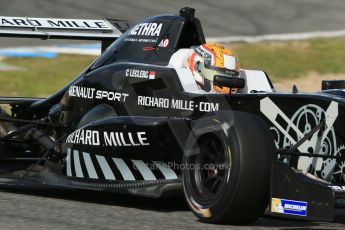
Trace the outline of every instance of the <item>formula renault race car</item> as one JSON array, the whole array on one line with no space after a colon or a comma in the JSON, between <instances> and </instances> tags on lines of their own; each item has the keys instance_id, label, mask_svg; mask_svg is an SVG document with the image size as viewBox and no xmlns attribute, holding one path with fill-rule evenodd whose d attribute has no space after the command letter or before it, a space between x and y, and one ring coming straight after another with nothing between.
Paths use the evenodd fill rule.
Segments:
<instances>
[{"instance_id":1,"label":"formula renault race car","mask_svg":"<svg viewBox=\"0 0 345 230\"><path fill-rule=\"evenodd\" d=\"M191 48L205 43L205 38L199 21L191 8L182 8L179 15L161 15L148 18L128 30L124 21L106 20L83 20L1 17L0 34L7 37L24 37L81 39L102 41L102 55L83 72L61 90L47 98L24 98L0 97L0 103L4 105L0 117L0 182L4 185L42 185L73 189L115 192L154 197L184 195L191 210L201 221L213 223L247 224L264 215L303 220L333 221L335 210L345 198L345 102L345 81L324 81L322 92L307 94L295 92L285 94L276 92L266 73L262 71L242 69L238 78L214 76L214 84L231 88L238 88L237 93L227 94L206 93L200 90L190 72L182 63Z\"/></svg>"}]
</instances>

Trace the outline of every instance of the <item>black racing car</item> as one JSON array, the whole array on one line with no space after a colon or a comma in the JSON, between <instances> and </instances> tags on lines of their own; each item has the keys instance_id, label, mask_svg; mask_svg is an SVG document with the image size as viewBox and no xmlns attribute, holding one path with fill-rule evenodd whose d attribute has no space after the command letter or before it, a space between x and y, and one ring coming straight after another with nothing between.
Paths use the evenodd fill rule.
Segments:
<instances>
[{"instance_id":1,"label":"black racing car","mask_svg":"<svg viewBox=\"0 0 345 230\"><path fill-rule=\"evenodd\" d=\"M239 88L236 94L218 94L199 92L181 64L185 50L205 43L202 27L192 8L182 8L179 15L161 15L148 18L129 29L125 28L126 22L111 20L77 20L1 17L0 36L50 38L91 39L101 40L103 52L89 67L61 90L45 99L1 97L0 103L10 106L2 108L0 119L0 175L2 183L10 185L26 184L30 186L42 185L89 190L107 191L153 197L184 195L191 210L202 222L244 224L256 221L262 214L304 220L333 221L336 203L345 197L345 98L345 81L325 81L321 92L309 94L295 92L287 94L277 93L263 71L241 70L240 78L214 76L214 83L222 87Z\"/></svg>"}]
</instances>

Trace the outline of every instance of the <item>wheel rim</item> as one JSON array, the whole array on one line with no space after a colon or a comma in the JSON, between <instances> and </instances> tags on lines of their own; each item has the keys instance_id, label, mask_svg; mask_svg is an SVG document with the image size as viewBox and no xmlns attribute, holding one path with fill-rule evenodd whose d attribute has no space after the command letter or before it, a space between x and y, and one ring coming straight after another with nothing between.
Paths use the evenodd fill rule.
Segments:
<instances>
[{"instance_id":1,"label":"wheel rim","mask_svg":"<svg viewBox=\"0 0 345 230\"><path fill-rule=\"evenodd\" d=\"M189 170L193 193L198 202L205 204L212 202L221 192L225 183L228 181L230 175L231 165L231 156L230 151L227 146L224 145L218 136L212 134L199 138L197 142L199 149L198 153L191 157L189 163L199 166Z\"/></svg>"}]
</instances>

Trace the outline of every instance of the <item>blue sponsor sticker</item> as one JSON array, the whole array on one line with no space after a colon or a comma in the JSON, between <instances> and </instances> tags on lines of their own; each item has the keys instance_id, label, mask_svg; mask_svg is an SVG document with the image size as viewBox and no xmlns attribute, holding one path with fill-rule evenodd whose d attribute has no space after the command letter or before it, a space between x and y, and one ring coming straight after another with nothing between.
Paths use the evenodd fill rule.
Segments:
<instances>
[{"instance_id":1,"label":"blue sponsor sticker","mask_svg":"<svg viewBox=\"0 0 345 230\"><path fill-rule=\"evenodd\" d=\"M303 216L307 216L307 202L290 200L283 199L277 198L272 198L271 207L271 212L273 213L277 213L291 215Z\"/></svg>"}]
</instances>

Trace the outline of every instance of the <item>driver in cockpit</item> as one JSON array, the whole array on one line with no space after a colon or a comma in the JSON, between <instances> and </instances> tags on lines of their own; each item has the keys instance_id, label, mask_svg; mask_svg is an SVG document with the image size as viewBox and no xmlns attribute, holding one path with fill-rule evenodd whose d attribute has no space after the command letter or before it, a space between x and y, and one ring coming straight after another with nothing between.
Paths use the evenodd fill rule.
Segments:
<instances>
[{"instance_id":1,"label":"driver in cockpit","mask_svg":"<svg viewBox=\"0 0 345 230\"><path fill-rule=\"evenodd\" d=\"M225 87L217 86L213 84L213 79L215 75L218 75L232 77L239 77L240 65L237 57L235 53L231 50L227 48L223 45L218 43L208 43L195 47L186 60L185 66L190 69L199 88L204 91L208 92L221 93L223 94L236 93L237 89L232 89Z\"/></svg>"}]
</instances>

